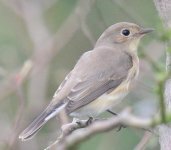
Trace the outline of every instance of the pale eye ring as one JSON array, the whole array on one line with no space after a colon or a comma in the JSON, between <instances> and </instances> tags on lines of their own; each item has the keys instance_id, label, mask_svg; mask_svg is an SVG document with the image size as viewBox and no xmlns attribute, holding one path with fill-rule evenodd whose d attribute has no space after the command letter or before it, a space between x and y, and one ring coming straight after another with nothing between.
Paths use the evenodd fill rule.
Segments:
<instances>
[{"instance_id":1,"label":"pale eye ring","mask_svg":"<svg viewBox=\"0 0 171 150\"><path fill-rule=\"evenodd\" d=\"M128 29L123 29L121 32L121 34L125 36L129 36L130 34L130 30Z\"/></svg>"}]
</instances>

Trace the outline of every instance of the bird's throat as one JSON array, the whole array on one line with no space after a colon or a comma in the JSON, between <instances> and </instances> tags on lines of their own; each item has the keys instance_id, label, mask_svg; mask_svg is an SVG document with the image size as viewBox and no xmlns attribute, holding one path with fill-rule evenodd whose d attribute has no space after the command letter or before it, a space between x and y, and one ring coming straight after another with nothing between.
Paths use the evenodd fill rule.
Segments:
<instances>
[{"instance_id":1,"label":"bird's throat","mask_svg":"<svg viewBox=\"0 0 171 150\"><path fill-rule=\"evenodd\" d=\"M138 39L134 39L134 41L130 42L129 46L129 50L132 52L136 52L138 47L139 43L140 40Z\"/></svg>"}]
</instances>

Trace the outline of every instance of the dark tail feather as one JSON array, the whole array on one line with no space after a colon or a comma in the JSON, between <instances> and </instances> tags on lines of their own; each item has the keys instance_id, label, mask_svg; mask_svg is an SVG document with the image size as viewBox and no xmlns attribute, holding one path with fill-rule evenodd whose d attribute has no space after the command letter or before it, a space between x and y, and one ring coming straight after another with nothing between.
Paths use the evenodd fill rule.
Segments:
<instances>
[{"instance_id":1,"label":"dark tail feather","mask_svg":"<svg viewBox=\"0 0 171 150\"><path fill-rule=\"evenodd\" d=\"M33 137L39 130L48 120L46 120L46 117L48 117L49 113L46 112L46 110L41 114L27 127L19 136L19 137L22 141L27 140Z\"/></svg>"},{"instance_id":2,"label":"dark tail feather","mask_svg":"<svg viewBox=\"0 0 171 150\"><path fill-rule=\"evenodd\" d=\"M67 105L63 103L60 103L52 107L51 105L51 107L47 107L44 112L37 117L19 136L19 138L24 141L25 140L27 140L33 137L40 129L46 122L58 114L60 111L62 109Z\"/></svg>"}]
</instances>

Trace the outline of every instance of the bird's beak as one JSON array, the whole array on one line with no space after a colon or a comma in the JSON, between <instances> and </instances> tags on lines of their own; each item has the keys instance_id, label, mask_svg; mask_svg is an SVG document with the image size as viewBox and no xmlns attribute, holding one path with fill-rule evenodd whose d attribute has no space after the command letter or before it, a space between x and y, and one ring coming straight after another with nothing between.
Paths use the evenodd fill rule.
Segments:
<instances>
[{"instance_id":1,"label":"bird's beak","mask_svg":"<svg viewBox=\"0 0 171 150\"><path fill-rule=\"evenodd\" d=\"M144 28L140 30L139 34L142 35L149 33L155 30L151 28Z\"/></svg>"}]
</instances>

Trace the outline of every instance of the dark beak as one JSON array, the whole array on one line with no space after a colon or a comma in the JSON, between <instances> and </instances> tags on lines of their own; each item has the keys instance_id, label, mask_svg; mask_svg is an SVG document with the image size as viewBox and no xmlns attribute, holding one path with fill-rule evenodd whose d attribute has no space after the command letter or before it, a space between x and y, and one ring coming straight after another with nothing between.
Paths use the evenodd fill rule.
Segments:
<instances>
[{"instance_id":1,"label":"dark beak","mask_svg":"<svg viewBox=\"0 0 171 150\"><path fill-rule=\"evenodd\" d=\"M155 30L151 28L144 28L146 29L142 29L139 33L139 34L143 35L151 32Z\"/></svg>"}]
</instances>

